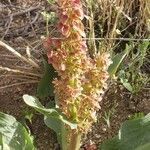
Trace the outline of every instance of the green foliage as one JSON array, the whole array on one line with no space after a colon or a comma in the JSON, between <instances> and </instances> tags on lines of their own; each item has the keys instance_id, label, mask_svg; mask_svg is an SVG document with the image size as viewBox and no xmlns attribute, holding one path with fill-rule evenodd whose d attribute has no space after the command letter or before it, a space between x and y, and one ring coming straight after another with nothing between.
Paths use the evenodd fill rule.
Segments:
<instances>
[{"instance_id":1,"label":"green foliage","mask_svg":"<svg viewBox=\"0 0 150 150\"><path fill-rule=\"evenodd\" d=\"M110 75L111 76L115 75L120 65L123 61L124 59L127 55L131 49L132 48L128 45L126 45L126 49L122 52L120 53L115 55L113 59L112 58L113 63L109 66L108 71Z\"/></svg>"},{"instance_id":2,"label":"green foliage","mask_svg":"<svg viewBox=\"0 0 150 150\"><path fill-rule=\"evenodd\" d=\"M67 135L67 129L65 125L69 125L67 126L71 129L76 129L77 127L77 125L76 124L71 122L68 120L67 119L58 109L54 108L46 108L40 103L38 99L32 96L26 95L24 95L23 98L26 104L32 107L44 115L44 121L47 126L56 132L58 140L58 141L63 149L66 149L67 145L67 140L68 142Z\"/></svg>"},{"instance_id":3,"label":"green foliage","mask_svg":"<svg viewBox=\"0 0 150 150\"><path fill-rule=\"evenodd\" d=\"M45 11L41 13L46 21L46 33L48 37L49 35L49 23L50 23L54 24L56 20L56 16L55 12L52 12L48 13ZM51 3L53 2L50 0L48 1ZM50 1L51 1L51 2L50 2Z\"/></svg>"},{"instance_id":4,"label":"green foliage","mask_svg":"<svg viewBox=\"0 0 150 150\"><path fill-rule=\"evenodd\" d=\"M68 132L66 126L65 128L65 123L60 120L61 119L49 117L45 116L44 119L44 123L45 121L46 126L52 129L56 132L57 136L57 139L62 148L63 149L65 150L66 149L68 140L67 135Z\"/></svg>"},{"instance_id":5,"label":"green foliage","mask_svg":"<svg viewBox=\"0 0 150 150\"><path fill-rule=\"evenodd\" d=\"M68 131L66 127L65 128L65 123L64 123L61 121L59 119L45 116L44 119L44 123L45 121L46 126L54 130L57 135L57 139L62 148L63 149L65 150L67 146L67 144L66 144L68 140L67 135ZM52 101L50 101L47 106L49 108L54 108L55 106L54 102Z\"/></svg>"},{"instance_id":6,"label":"green foliage","mask_svg":"<svg viewBox=\"0 0 150 150\"><path fill-rule=\"evenodd\" d=\"M129 75L129 74L123 70L120 70L118 74L118 76L120 80L120 81L125 88L129 91L133 93L133 88L131 84L129 83L128 78L125 77Z\"/></svg>"},{"instance_id":7,"label":"green foliage","mask_svg":"<svg viewBox=\"0 0 150 150\"><path fill-rule=\"evenodd\" d=\"M36 110L42 114L46 117L56 119L57 121L57 119L61 121L69 126L70 126L71 129L75 129L77 126L76 124L69 121L68 121L66 117L62 114L61 113L59 110L60 109L54 108L52 108L48 109L50 108L45 108L40 102L37 98L29 95L23 95L23 98L26 104L32 107Z\"/></svg>"},{"instance_id":8,"label":"green foliage","mask_svg":"<svg viewBox=\"0 0 150 150\"><path fill-rule=\"evenodd\" d=\"M51 4L55 2L55 0L54 0L46 0Z\"/></svg>"},{"instance_id":9,"label":"green foliage","mask_svg":"<svg viewBox=\"0 0 150 150\"><path fill-rule=\"evenodd\" d=\"M123 63L121 68L119 72L118 73L118 77L123 86L129 91L134 94L140 91L142 88L148 81L149 80L148 75L144 74L141 70L142 65L143 66L147 53L148 52L150 43L146 41L143 42L141 42L138 46L134 46L136 45L132 44L133 46L131 47L133 47L129 54L127 60L129 60L125 63Z\"/></svg>"},{"instance_id":10,"label":"green foliage","mask_svg":"<svg viewBox=\"0 0 150 150\"><path fill-rule=\"evenodd\" d=\"M130 120L139 119L143 117L144 117L144 113L142 112L138 112L140 113L136 113L129 117Z\"/></svg>"},{"instance_id":11,"label":"green foliage","mask_svg":"<svg viewBox=\"0 0 150 150\"><path fill-rule=\"evenodd\" d=\"M51 22L49 23L54 23L56 20L56 16L55 12L52 12L48 13L45 11L43 12L42 13L42 14L46 21Z\"/></svg>"},{"instance_id":12,"label":"green foliage","mask_svg":"<svg viewBox=\"0 0 150 150\"><path fill-rule=\"evenodd\" d=\"M39 83L37 90L37 95L41 98L47 97L50 96L54 96L53 90L54 92L54 87L52 82L53 80L57 75L57 74L54 69L52 65L48 64L46 60L43 60L44 65L44 69L45 71L43 76L40 82Z\"/></svg>"},{"instance_id":13,"label":"green foliage","mask_svg":"<svg viewBox=\"0 0 150 150\"><path fill-rule=\"evenodd\" d=\"M17 122L15 118L9 115L5 114L1 112L0 113L0 150L34 150L35 148L33 144L33 139L30 135L26 130L25 128L21 123Z\"/></svg>"},{"instance_id":14,"label":"green foliage","mask_svg":"<svg viewBox=\"0 0 150 150\"><path fill-rule=\"evenodd\" d=\"M120 130L118 135L112 139L105 142L104 142L100 148L100 150L149 150L150 148L150 114L148 114L148 115L144 117L131 120L124 122Z\"/></svg>"},{"instance_id":15,"label":"green foliage","mask_svg":"<svg viewBox=\"0 0 150 150\"><path fill-rule=\"evenodd\" d=\"M109 129L110 127L110 120L113 115L114 115L115 111L115 109L113 108L111 109L107 112L104 113L104 117L103 118L105 121Z\"/></svg>"}]
</instances>

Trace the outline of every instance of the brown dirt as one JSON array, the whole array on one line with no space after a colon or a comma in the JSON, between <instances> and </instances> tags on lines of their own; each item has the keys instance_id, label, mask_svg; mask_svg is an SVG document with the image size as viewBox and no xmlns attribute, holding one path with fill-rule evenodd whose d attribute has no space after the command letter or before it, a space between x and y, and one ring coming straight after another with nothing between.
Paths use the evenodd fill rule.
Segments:
<instances>
[{"instance_id":1,"label":"brown dirt","mask_svg":"<svg viewBox=\"0 0 150 150\"><path fill-rule=\"evenodd\" d=\"M37 0L10 0L11 4L6 0L2 0L0 3L0 37L3 37L3 41L6 42L13 47L22 54L25 54L26 46L28 46L31 48L31 52L38 62L40 63L39 59L41 56L43 50L41 45L41 41L40 37L45 34L45 22L40 14L42 10L46 9L47 3L43 0L37 2ZM89 143L93 142L96 144L101 144L104 140L113 136L117 133L121 123L127 119L132 115L137 112L142 112L146 114L150 112L150 94L147 88L131 98L131 94L118 85L111 85L105 95L103 100L101 104L101 109L98 113L98 122L94 124L93 128L91 130L88 135L83 137L83 147ZM29 79L27 84L20 85L14 85L17 83L23 82L21 80L14 78L12 73L8 73L4 71L0 71L0 87L4 88L0 88L0 111L10 114L14 116L20 121L28 108L23 102L22 95L26 93L28 94L35 95L37 83L31 84ZM35 138L35 142L38 150L51 150L58 149L58 145L56 140L56 136L53 131L52 131L45 126L43 120L43 116L37 114L33 119L32 124L29 124L31 131ZM26 64L17 59L4 48L0 47L0 65L1 65L13 68L17 66L23 69L31 70L32 68ZM14 17L14 18L9 28L8 29L9 15L29 8L30 7L36 7L40 3L40 8L28 13ZM110 127L108 127L104 118L104 114L110 112L112 113L110 119ZM36 14L39 14L38 18L36 20ZM14 84L12 87L8 87L10 84ZM30 23L35 19L34 23ZM7 86L5 89L4 86Z\"/></svg>"},{"instance_id":2,"label":"brown dirt","mask_svg":"<svg viewBox=\"0 0 150 150\"><path fill-rule=\"evenodd\" d=\"M112 137L117 134L118 134L118 131L122 123L123 122L128 119L136 113L142 113L146 115L147 114L150 112L150 94L148 90L148 88L140 92L136 95L133 95L129 92L125 90L122 86L116 85L111 85L108 90L105 94L101 104L101 109L98 113L98 121L93 127L91 131L88 135L88 138L86 139L89 139L93 141L98 145L102 143L105 139L108 139ZM110 119L110 127L109 127L104 119L105 113L109 114L108 113L109 111L111 112ZM131 98L132 95L132 100Z\"/></svg>"}]
</instances>

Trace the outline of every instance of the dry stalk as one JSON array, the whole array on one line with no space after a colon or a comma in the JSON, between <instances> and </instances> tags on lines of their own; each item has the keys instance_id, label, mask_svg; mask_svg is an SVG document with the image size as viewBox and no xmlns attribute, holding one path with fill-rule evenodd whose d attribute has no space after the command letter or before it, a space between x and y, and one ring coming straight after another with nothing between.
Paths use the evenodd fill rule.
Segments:
<instances>
[{"instance_id":1,"label":"dry stalk","mask_svg":"<svg viewBox=\"0 0 150 150\"><path fill-rule=\"evenodd\" d=\"M2 75L0 75L0 78L5 78L9 77L16 78L18 81L18 79L22 79L31 80L32 79L33 80L37 80L38 78L39 77L35 77L27 75L23 75L15 74L17 75L13 74L5 74L5 73Z\"/></svg>"},{"instance_id":2,"label":"dry stalk","mask_svg":"<svg viewBox=\"0 0 150 150\"><path fill-rule=\"evenodd\" d=\"M32 83L38 83L40 81L36 80L30 80L32 81L22 82L16 83L4 86L2 86L1 85L0 90L6 89L4 88L9 88L15 86L26 84L32 84L30 83L34 84Z\"/></svg>"},{"instance_id":3,"label":"dry stalk","mask_svg":"<svg viewBox=\"0 0 150 150\"><path fill-rule=\"evenodd\" d=\"M32 72L27 72L19 70L6 67L4 67L0 65L0 70L11 72L19 74L27 75L32 76L39 77L40 79L41 75L40 74L30 73Z\"/></svg>"},{"instance_id":4,"label":"dry stalk","mask_svg":"<svg viewBox=\"0 0 150 150\"><path fill-rule=\"evenodd\" d=\"M14 55L17 57L21 60L25 62L35 68L40 69L39 65L32 60L33 59L27 58L23 56L18 52L14 49L8 45L1 41L0 40L0 45L4 47Z\"/></svg>"},{"instance_id":5,"label":"dry stalk","mask_svg":"<svg viewBox=\"0 0 150 150\"><path fill-rule=\"evenodd\" d=\"M97 52L95 40L94 38L97 36L95 36L94 21L94 12L93 8L94 4L95 4L93 0L88 0L86 1L88 5L88 9L89 15L88 13L89 18L88 22L89 20L89 38L92 39L88 41L89 45L90 52L92 56L95 56Z\"/></svg>"},{"instance_id":6,"label":"dry stalk","mask_svg":"<svg viewBox=\"0 0 150 150\"><path fill-rule=\"evenodd\" d=\"M124 37L129 39L130 38L138 39L149 38L150 24L150 0L97 0L94 5L95 9L98 6L93 15L96 16L95 21L96 21L95 25L96 23L95 33L97 33L95 36L99 38L109 39L111 40L104 40L100 42L100 46L98 46L102 49L106 49L107 51L113 48L113 50L116 43L115 39L120 37L120 39L124 39Z\"/></svg>"}]
</instances>

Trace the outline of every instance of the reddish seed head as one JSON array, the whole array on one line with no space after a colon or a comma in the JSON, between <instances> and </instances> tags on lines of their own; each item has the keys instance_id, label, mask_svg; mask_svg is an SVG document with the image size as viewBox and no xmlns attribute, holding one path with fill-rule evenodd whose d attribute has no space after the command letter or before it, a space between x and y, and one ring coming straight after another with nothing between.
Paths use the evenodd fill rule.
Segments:
<instances>
[{"instance_id":1,"label":"reddish seed head","mask_svg":"<svg viewBox=\"0 0 150 150\"><path fill-rule=\"evenodd\" d=\"M58 98L58 106L66 116L70 119L74 119L78 124L78 129L83 132L87 132L91 125L96 119L96 110L100 109L99 102L102 98L103 91L106 86L106 81L108 77L107 69L110 61L109 60L108 55L104 54L98 55L94 60L88 55L86 42L81 38L85 37L84 26L82 22L83 16L84 16L82 6L80 0L57 0L61 10L58 15L60 20L58 27L60 31L61 35L64 39L60 41L58 40L53 40L49 39L46 44L47 47L50 48L47 55L50 63L51 63L57 72L59 77L54 80L55 92Z\"/></svg>"}]
</instances>

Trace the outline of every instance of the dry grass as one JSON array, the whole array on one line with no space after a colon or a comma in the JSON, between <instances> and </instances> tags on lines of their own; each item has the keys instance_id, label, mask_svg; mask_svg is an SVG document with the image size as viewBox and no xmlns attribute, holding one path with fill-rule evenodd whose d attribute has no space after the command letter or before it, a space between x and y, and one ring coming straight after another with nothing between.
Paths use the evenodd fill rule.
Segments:
<instances>
[{"instance_id":1,"label":"dry grass","mask_svg":"<svg viewBox=\"0 0 150 150\"><path fill-rule=\"evenodd\" d=\"M103 50L103 49L108 51L109 50L114 49L115 45L116 45L116 41L111 39L114 38L118 37L125 38L148 38L150 33L150 1L148 0L94 0L90 1L86 0L84 5L87 9L86 10L87 15L89 16L87 30L89 33L89 37L102 38L110 38L110 40L104 40L99 42L99 46L98 48ZM96 42L93 41L92 43L94 46Z\"/></svg>"},{"instance_id":2,"label":"dry grass","mask_svg":"<svg viewBox=\"0 0 150 150\"><path fill-rule=\"evenodd\" d=\"M2 54L3 50L5 53L0 55L0 58L2 65L0 65L0 77L2 82L4 79L4 84L6 79L15 79L16 81L16 83L9 82L11 83L6 85L1 83L0 88L0 90L11 87L24 84L34 83L38 83L41 77L41 71L42 69L36 61L35 61L33 56L32 56L29 48L26 49L26 56L24 56L13 48L11 47L7 44L1 41L0 42L0 49ZM4 60L5 62L2 61Z\"/></svg>"}]
</instances>

